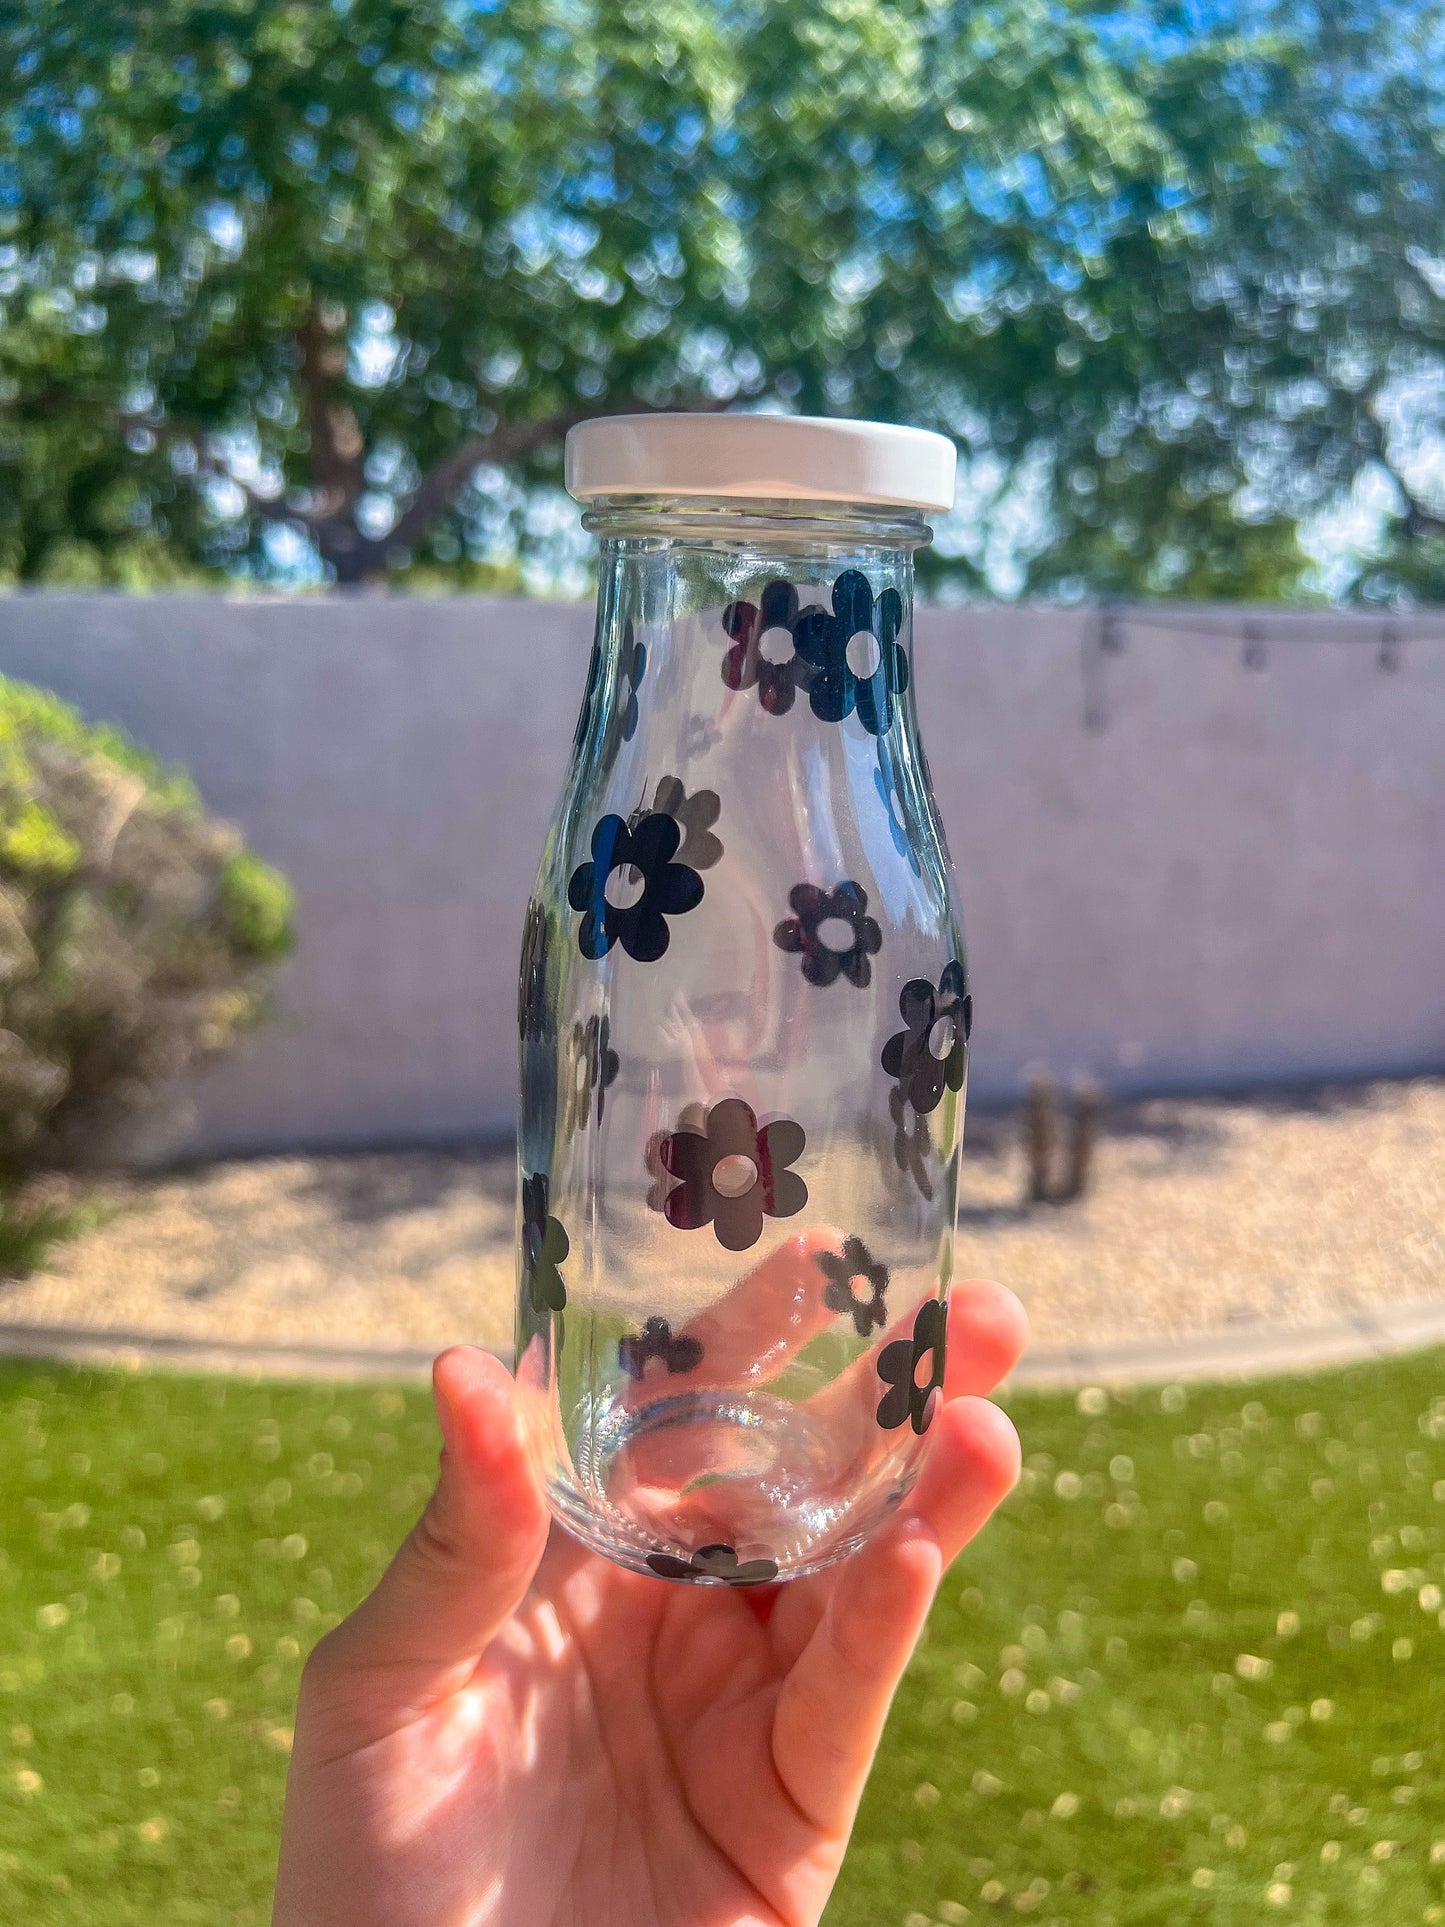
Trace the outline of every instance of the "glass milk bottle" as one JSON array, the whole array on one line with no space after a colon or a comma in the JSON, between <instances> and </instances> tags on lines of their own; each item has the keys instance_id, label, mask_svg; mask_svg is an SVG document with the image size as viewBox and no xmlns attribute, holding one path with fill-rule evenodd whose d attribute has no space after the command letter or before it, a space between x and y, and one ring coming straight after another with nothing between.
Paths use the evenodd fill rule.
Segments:
<instances>
[{"instance_id":1,"label":"glass milk bottle","mask_svg":"<svg viewBox=\"0 0 1445 1927\"><path fill-rule=\"evenodd\" d=\"M923 514L952 504L955 452L944 438L902 427L781 417L659 415L588 421L568 437L567 483L601 542L596 636L571 757L526 917L520 987L521 1087L517 1374L553 1512L583 1542L627 1566L672 1580L744 1585L803 1575L854 1551L911 1486L942 1382L971 1008L951 872L918 733L912 642L912 553L930 538Z\"/></svg>"}]
</instances>

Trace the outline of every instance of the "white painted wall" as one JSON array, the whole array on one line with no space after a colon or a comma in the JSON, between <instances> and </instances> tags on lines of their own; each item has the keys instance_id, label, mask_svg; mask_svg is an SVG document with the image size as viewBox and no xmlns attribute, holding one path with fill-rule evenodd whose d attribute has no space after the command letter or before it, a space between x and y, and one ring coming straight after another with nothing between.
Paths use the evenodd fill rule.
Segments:
<instances>
[{"instance_id":1,"label":"white painted wall","mask_svg":"<svg viewBox=\"0 0 1445 1927\"><path fill-rule=\"evenodd\" d=\"M1099 1075L1115 1090L1177 1089L1413 1071L1445 1067L1445 641L1445 616L1401 624L1398 672L1377 667L1378 624L1347 616L1263 618L1267 666L1242 666L1238 613L1219 608L1126 617L1122 654L1099 656L1091 613L1010 608L920 614L916 669L924 737L961 884L977 1008L972 1093L989 1100L1013 1095L1030 1064ZM506 1130L514 1113L516 957L523 906L570 744L590 641L590 609L530 602L372 598L288 601L45 595L0 599L0 672L41 683L191 769L209 802L291 877L300 894L301 947L283 975L274 1023L198 1087L189 1143L207 1149L424 1139ZM1147 629L1154 619L1226 632L1215 642Z\"/></svg>"}]
</instances>

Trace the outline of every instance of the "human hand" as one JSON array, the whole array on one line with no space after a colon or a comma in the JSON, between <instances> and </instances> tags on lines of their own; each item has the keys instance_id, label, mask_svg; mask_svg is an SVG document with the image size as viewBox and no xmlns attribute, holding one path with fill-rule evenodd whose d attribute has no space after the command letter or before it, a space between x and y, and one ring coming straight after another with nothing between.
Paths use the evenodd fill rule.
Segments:
<instances>
[{"instance_id":1,"label":"human hand","mask_svg":"<svg viewBox=\"0 0 1445 1927\"><path fill-rule=\"evenodd\" d=\"M809 1927L819 1919L837 1874L888 1708L946 1566L983 1524L1018 1476L1018 1441L1006 1416L983 1398L1013 1366L1026 1338L1022 1307L1001 1287L974 1283L950 1293L945 1401L931 1424L920 1478L899 1513L857 1555L814 1576L762 1592L673 1584L624 1571L552 1527L526 1453L513 1380L498 1360L468 1348L442 1354L433 1375L444 1446L437 1492L374 1593L316 1647L303 1674L282 1834L274 1927Z\"/></svg>"}]
</instances>

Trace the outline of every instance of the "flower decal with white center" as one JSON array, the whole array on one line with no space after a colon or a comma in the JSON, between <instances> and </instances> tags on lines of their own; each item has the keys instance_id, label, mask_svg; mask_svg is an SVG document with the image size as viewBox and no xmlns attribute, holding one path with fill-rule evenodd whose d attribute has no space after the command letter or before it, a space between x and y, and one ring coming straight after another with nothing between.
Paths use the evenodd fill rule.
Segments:
<instances>
[{"instance_id":1,"label":"flower decal with white center","mask_svg":"<svg viewBox=\"0 0 1445 1927\"><path fill-rule=\"evenodd\" d=\"M742 1561L733 1548L725 1544L713 1544L701 1548L685 1558L670 1553L654 1552L648 1555L646 1562L653 1572L665 1578L681 1580L708 1580L739 1586L766 1584L776 1580L778 1572L777 1561L764 1557Z\"/></svg>"},{"instance_id":2,"label":"flower decal with white center","mask_svg":"<svg viewBox=\"0 0 1445 1927\"><path fill-rule=\"evenodd\" d=\"M859 988L867 988L871 978L870 958L881 949L881 933L877 921L867 914L867 892L856 881L846 880L830 891L806 883L795 886L788 895L795 916L776 925L773 942L784 952L802 956L801 974L811 985L828 986L842 975ZM837 941L829 941L822 931L825 924L835 925Z\"/></svg>"},{"instance_id":3,"label":"flower decal with white center","mask_svg":"<svg viewBox=\"0 0 1445 1927\"><path fill-rule=\"evenodd\" d=\"M727 1250L742 1251L757 1243L766 1217L786 1218L804 1209L808 1195L806 1182L789 1168L803 1152L806 1140L802 1126L785 1117L760 1126L751 1107L738 1098L726 1098L709 1108L701 1131L688 1124L659 1138L655 1158L665 1176L650 1196L674 1227L688 1231L712 1225L718 1242ZM677 1181L666 1189L666 1177Z\"/></svg>"},{"instance_id":4,"label":"flower decal with white center","mask_svg":"<svg viewBox=\"0 0 1445 1927\"><path fill-rule=\"evenodd\" d=\"M881 1055L882 1068L897 1081L909 1103L920 1113L930 1112L939 1104L945 1086L954 1091L961 1089L965 1076L967 1043L972 1023L972 997L967 991L963 965L955 958L944 967L937 989L925 978L908 981L899 996L899 1008L907 1029L888 1038Z\"/></svg>"},{"instance_id":5,"label":"flower decal with white center","mask_svg":"<svg viewBox=\"0 0 1445 1927\"><path fill-rule=\"evenodd\" d=\"M607 814L595 826L591 840L591 860L576 867L568 883L568 900L572 908L583 913L578 933L579 950L590 960L599 960L617 943L637 962L654 962L667 951L670 935L666 917L684 914L702 902L703 882L695 869L673 860L681 841L681 826L667 813L652 812L631 829L619 815ZM624 891L636 893L632 901L619 905L608 899L609 880L619 871Z\"/></svg>"},{"instance_id":6,"label":"flower decal with white center","mask_svg":"<svg viewBox=\"0 0 1445 1927\"><path fill-rule=\"evenodd\" d=\"M841 1254L819 1253L815 1262L828 1280L822 1293L823 1301L831 1310L852 1317L858 1335L866 1339L875 1325L881 1327L886 1324L886 1295L889 1279L888 1267L874 1260L864 1241L854 1235L844 1240Z\"/></svg>"},{"instance_id":7,"label":"flower decal with white center","mask_svg":"<svg viewBox=\"0 0 1445 1927\"><path fill-rule=\"evenodd\" d=\"M733 602L723 611L722 626L734 643L723 658L722 677L729 690L757 689L761 707L770 714L781 715L791 709L801 674L809 673L794 653L793 634L800 604L795 587L777 578L765 584L757 604L746 601ZM785 631L789 639L785 656L779 661L768 660L760 651L763 637L773 631Z\"/></svg>"},{"instance_id":8,"label":"flower decal with white center","mask_svg":"<svg viewBox=\"0 0 1445 1927\"><path fill-rule=\"evenodd\" d=\"M794 631L796 655L813 670L808 693L814 714L822 721L841 722L856 711L862 727L875 736L883 736L891 725L896 699L907 690L909 678L907 655L896 639L902 626L902 601L897 589L887 588L875 599L871 585L861 571L849 570L838 576L832 591L832 611L813 606L799 614ZM864 647L876 651L877 659L870 673L858 674L848 652L855 638L864 638Z\"/></svg>"},{"instance_id":9,"label":"flower decal with white center","mask_svg":"<svg viewBox=\"0 0 1445 1927\"><path fill-rule=\"evenodd\" d=\"M924 1433L931 1421L945 1382L947 1299L925 1299L915 1317L912 1339L900 1339L882 1347L876 1364L880 1379L889 1387L877 1407L877 1423L885 1429L895 1429L910 1421L915 1435ZM917 1382L920 1369L926 1362L929 1374L921 1385Z\"/></svg>"},{"instance_id":10,"label":"flower decal with white center","mask_svg":"<svg viewBox=\"0 0 1445 1927\"><path fill-rule=\"evenodd\" d=\"M524 1278L533 1310L540 1316L547 1311L560 1312L566 1305L568 1294L559 1268L569 1255L570 1243L563 1225L548 1212L549 1182L545 1173L532 1173L524 1178L521 1189Z\"/></svg>"}]
</instances>

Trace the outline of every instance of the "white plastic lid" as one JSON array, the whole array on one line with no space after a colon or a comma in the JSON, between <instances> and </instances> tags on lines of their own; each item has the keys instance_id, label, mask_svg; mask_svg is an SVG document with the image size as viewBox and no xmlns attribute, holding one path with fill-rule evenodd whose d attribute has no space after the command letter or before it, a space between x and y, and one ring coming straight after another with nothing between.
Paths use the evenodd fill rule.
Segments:
<instances>
[{"instance_id":1,"label":"white plastic lid","mask_svg":"<svg viewBox=\"0 0 1445 1927\"><path fill-rule=\"evenodd\" d=\"M827 501L928 510L949 510L954 500L956 449L947 437L917 428L838 419L759 414L660 413L593 418L570 429L565 444L565 484L577 501L632 495L740 498L764 501Z\"/></svg>"}]
</instances>

